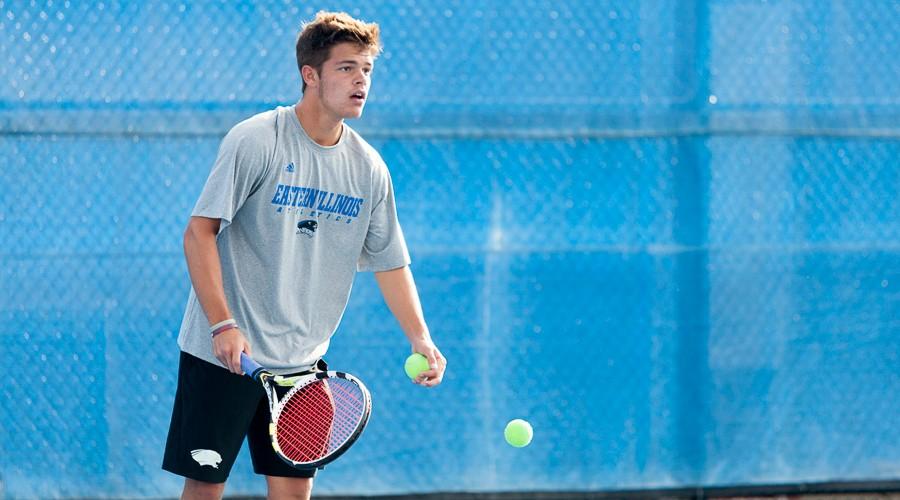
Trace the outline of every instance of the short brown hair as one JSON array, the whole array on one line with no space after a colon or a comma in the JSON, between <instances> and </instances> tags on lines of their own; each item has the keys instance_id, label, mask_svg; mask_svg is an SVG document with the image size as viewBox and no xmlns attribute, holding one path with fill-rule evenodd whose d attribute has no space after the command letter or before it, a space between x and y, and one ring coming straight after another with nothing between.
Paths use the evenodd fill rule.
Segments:
<instances>
[{"instance_id":1,"label":"short brown hair","mask_svg":"<svg viewBox=\"0 0 900 500\"><path fill-rule=\"evenodd\" d=\"M304 25L298 36L296 44L296 54L298 69L302 71L302 67L308 65L320 72L323 64L329 57L331 48L338 44L348 42L357 44L372 51L373 55L377 55L381 49L379 24L360 21L343 12L332 12L320 11L312 21ZM307 85L304 80L301 88L304 92Z\"/></svg>"}]
</instances>

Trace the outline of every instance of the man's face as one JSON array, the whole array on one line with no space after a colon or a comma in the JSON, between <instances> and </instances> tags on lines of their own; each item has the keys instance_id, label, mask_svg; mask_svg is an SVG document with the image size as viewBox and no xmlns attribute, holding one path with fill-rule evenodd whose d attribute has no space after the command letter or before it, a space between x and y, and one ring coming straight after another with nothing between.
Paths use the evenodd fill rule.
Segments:
<instances>
[{"instance_id":1,"label":"man's face","mask_svg":"<svg viewBox=\"0 0 900 500\"><path fill-rule=\"evenodd\" d=\"M317 93L320 102L325 109L336 118L342 119L359 118L362 113L370 87L374 58L370 50L362 46L351 43L342 43L332 47L329 58L323 63L319 78Z\"/></svg>"}]
</instances>

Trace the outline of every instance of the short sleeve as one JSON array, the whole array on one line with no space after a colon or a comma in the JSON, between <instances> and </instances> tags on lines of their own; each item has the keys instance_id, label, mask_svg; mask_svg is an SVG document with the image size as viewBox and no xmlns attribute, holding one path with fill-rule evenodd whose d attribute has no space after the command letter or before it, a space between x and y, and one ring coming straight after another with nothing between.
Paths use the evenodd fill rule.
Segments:
<instances>
[{"instance_id":1,"label":"short sleeve","mask_svg":"<svg viewBox=\"0 0 900 500\"><path fill-rule=\"evenodd\" d=\"M366 271L379 272L400 268L409 265L410 260L405 240L399 223L391 178L387 169L383 165L375 171L373 182L373 201L368 229L357 267L359 271Z\"/></svg>"},{"instance_id":2,"label":"short sleeve","mask_svg":"<svg viewBox=\"0 0 900 500\"><path fill-rule=\"evenodd\" d=\"M215 163L197 202L192 212L192 216L200 216L222 220L220 231L232 222L235 215L247 199L256 189L265 175L274 147L274 131L266 130L261 124L245 121L233 128L222 140Z\"/></svg>"}]
</instances>

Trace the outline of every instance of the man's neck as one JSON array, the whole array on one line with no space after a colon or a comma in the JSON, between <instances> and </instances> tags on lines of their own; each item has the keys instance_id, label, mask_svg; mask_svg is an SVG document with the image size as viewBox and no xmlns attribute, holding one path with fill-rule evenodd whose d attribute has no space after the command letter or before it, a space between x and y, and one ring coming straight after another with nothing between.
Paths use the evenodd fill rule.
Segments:
<instances>
[{"instance_id":1,"label":"man's neck","mask_svg":"<svg viewBox=\"0 0 900 500\"><path fill-rule=\"evenodd\" d=\"M302 99L295 107L295 112L302 127L307 134L313 141L322 146L334 146L339 140L341 136L343 127L343 119L335 120L322 110L318 103L310 99Z\"/></svg>"}]
</instances>

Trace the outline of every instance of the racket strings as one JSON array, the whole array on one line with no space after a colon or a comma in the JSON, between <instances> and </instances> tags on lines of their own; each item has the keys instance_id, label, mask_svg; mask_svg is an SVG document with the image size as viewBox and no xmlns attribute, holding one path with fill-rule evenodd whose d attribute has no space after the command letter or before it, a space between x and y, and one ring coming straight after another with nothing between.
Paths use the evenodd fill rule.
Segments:
<instances>
[{"instance_id":1,"label":"racket strings","mask_svg":"<svg viewBox=\"0 0 900 500\"><path fill-rule=\"evenodd\" d=\"M284 402L276 424L276 440L281 451L287 458L296 462L312 462L320 459L337 450L354 435L363 417L365 404L362 392L356 384L345 379L337 378L331 378L315 381L291 393Z\"/></svg>"}]
</instances>

